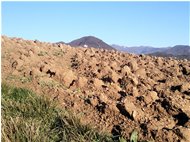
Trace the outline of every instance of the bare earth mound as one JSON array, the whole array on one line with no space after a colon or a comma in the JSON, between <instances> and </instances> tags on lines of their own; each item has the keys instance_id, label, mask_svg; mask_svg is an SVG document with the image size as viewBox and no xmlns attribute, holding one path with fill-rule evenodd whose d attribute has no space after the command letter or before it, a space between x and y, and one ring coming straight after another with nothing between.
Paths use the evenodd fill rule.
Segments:
<instances>
[{"instance_id":1,"label":"bare earth mound","mask_svg":"<svg viewBox=\"0 0 190 142\"><path fill-rule=\"evenodd\" d=\"M137 55L122 53L112 50L89 48L74 48L70 46L62 44L54 44L36 41L25 40L18 38L9 38L2 35L2 80L5 82L29 88L43 95L47 94L54 100L58 100L61 106L70 110L81 117L81 122L85 123L89 123L104 131L110 132L114 135L123 135L127 140L134 129L138 131L140 140L155 140L156 142L177 141L190 142L190 61L182 60L167 59L159 57L153 57L141 55Z\"/></svg>"}]
</instances>

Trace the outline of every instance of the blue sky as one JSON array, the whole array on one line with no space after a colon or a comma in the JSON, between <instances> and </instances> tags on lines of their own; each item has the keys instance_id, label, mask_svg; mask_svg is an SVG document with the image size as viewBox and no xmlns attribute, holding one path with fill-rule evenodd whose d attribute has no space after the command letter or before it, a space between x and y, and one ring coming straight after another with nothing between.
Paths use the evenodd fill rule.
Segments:
<instances>
[{"instance_id":1,"label":"blue sky","mask_svg":"<svg viewBox=\"0 0 190 142\"><path fill-rule=\"evenodd\" d=\"M21 37L25 39L30 39L32 40L37 39L42 41L53 42L61 41L68 42L81 37L90 35L95 36L103 40L109 44L116 44L128 46L132 46L147 45L157 47L163 47L181 44L186 45L190 45L189 39L190 29L189 30L190 22L189 18L190 16L190 2L2 2L2 34L12 37Z\"/></svg>"}]
</instances>

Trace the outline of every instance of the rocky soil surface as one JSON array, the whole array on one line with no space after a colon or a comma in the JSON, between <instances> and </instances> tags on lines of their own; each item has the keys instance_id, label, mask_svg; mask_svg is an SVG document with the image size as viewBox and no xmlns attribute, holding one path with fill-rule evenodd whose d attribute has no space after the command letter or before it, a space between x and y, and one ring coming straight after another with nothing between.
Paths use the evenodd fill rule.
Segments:
<instances>
[{"instance_id":1,"label":"rocky soil surface","mask_svg":"<svg viewBox=\"0 0 190 142\"><path fill-rule=\"evenodd\" d=\"M71 110L75 114L79 116L82 123L89 124L96 126L99 130L109 132L115 136L120 135L129 140L130 135L134 130L138 130L139 140L146 140L158 142L190 142L190 61L184 60L176 60L171 58L167 59L160 57L154 57L124 53L112 50L79 47L75 48L68 45L60 44L55 44L43 42L26 40L19 38L10 38L2 35L1 52L2 66L2 81L9 83L16 86L23 86L29 88L38 93L59 101L61 107Z\"/></svg>"}]
</instances>

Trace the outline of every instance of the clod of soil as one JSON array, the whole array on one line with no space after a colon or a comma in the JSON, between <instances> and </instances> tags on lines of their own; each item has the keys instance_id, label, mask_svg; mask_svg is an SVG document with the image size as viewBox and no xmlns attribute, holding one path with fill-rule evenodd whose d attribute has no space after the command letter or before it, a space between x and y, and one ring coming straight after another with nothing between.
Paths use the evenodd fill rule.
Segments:
<instances>
[{"instance_id":1,"label":"clod of soil","mask_svg":"<svg viewBox=\"0 0 190 142\"><path fill-rule=\"evenodd\" d=\"M69 109L76 114L81 114L81 122L87 124L89 123L95 126L100 130L112 133L117 140L121 136L128 139L135 128L138 132L139 140L144 140L160 142L171 141L180 141L189 142L190 140L190 90L190 61L186 60L178 60L170 58L154 57L143 55L137 55L108 50L91 48L73 47L63 44L60 45L37 41L26 40L18 38L10 38L2 35L2 81L31 89L39 94L46 95L54 100L57 100L63 108Z\"/></svg>"}]
</instances>

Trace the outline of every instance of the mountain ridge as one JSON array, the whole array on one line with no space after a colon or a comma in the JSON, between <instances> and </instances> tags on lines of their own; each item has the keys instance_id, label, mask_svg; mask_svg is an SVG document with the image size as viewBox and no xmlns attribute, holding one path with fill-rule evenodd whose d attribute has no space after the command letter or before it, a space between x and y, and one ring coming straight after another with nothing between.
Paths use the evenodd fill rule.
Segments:
<instances>
[{"instance_id":1,"label":"mountain ridge","mask_svg":"<svg viewBox=\"0 0 190 142\"><path fill-rule=\"evenodd\" d=\"M174 57L178 58L183 59L183 58L190 59L190 46L186 45L176 45L172 47L167 47L159 48L148 46L138 46L130 47L122 46L114 44L112 46L118 50L124 52L132 53L137 54L144 54L156 56L167 57Z\"/></svg>"},{"instance_id":2,"label":"mountain ridge","mask_svg":"<svg viewBox=\"0 0 190 142\"><path fill-rule=\"evenodd\" d=\"M83 37L82 37L78 39L72 41L68 43L67 44L74 47L82 46L83 47L88 47L101 48L110 50L114 50L116 49L106 43L102 40L96 37L92 36L85 36Z\"/></svg>"}]
</instances>

